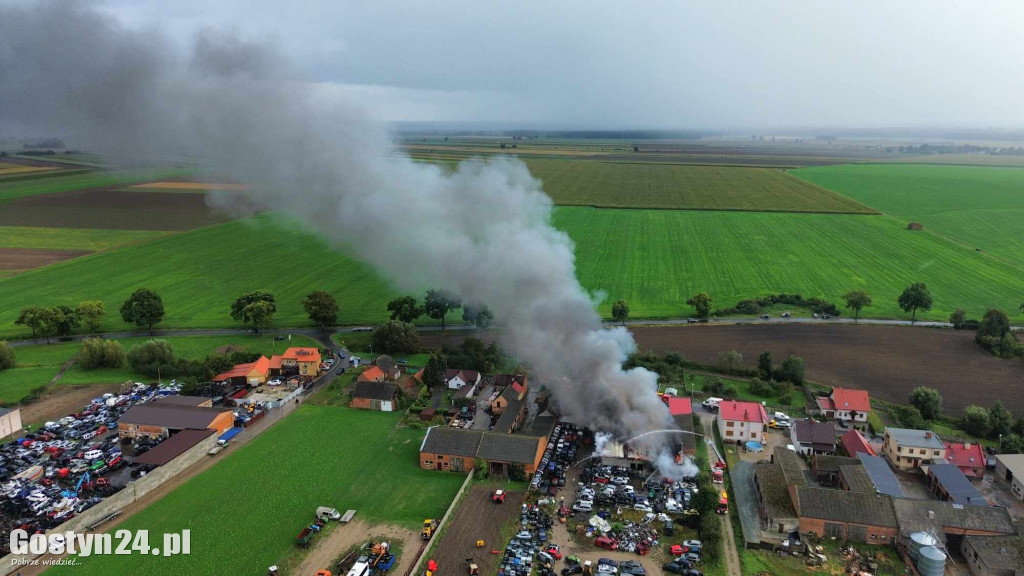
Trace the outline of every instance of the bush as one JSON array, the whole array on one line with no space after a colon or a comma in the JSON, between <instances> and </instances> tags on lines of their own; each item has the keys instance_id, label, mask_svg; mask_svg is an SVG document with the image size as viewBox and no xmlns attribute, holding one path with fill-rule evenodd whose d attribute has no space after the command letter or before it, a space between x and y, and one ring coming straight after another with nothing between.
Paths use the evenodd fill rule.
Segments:
<instances>
[{"instance_id":1,"label":"bush","mask_svg":"<svg viewBox=\"0 0 1024 576\"><path fill-rule=\"evenodd\" d=\"M755 395L768 397L774 395L777 391L774 383L755 378L756 379L751 379L749 385L751 393L755 394Z\"/></svg>"},{"instance_id":2,"label":"bush","mask_svg":"<svg viewBox=\"0 0 1024 576\"><path fill-rule=\"evenodd\" d=\"M782 364L777 374L779 380L787 381L799 385L804 384L804 364L801 358L791 354Z\"/></svg>"},{"instance_id":3,"label":"bush","mask_svg":"<svg viewBox=\"0 0 1024 576\"><path fill-rule=\"evenodd\" d=\"M913 389L910 395L909 400L910 405L916 408L924 419L931 421L937 420L942 415L942 397L936 389L920 386Z\"/></svg>"},{"instance_id":4,"label":"bush","mask_svg":"<svg viewBox=\"0 0 1024 576\"><path fill-rule=\"evenodd\" d=\"M396 321L389 321L377 326L373 331L371 338L374 349L379 353L394 354L414 354L420 351L420 340L415 328L412 324Z\"/></svg>"},{"instance_id":5,"label":"bush","mask_svg":"<svg viewBox=\"0 0 1024 576\"><path fill-rule=\"evenodd\" d=\"M148 377L169 376L177 373L176 360L171 346L166 340L154 339L131 347L126 354L127 361L132 370Z\"/></svg>"},{"instance_id":6,"label":"bush","mask_svg":"<svg viewBox=\"0 0 1024 576\"><path fill-rule=\"evenodd\" d=\"M719 352L716 359L716 364L717 366L726 370L735 370L743 368L743 359L742 354L735 350L731 350L727 352Z\"/></svg>"},{"instance_id":7,"label":"bush","mask_svg":"<svg viewBox=\"0 0 1024 576\"><path fill-rule=\"evenodd\" d=\"M913 406L902 406L893 409L893 415L902 427L914 429L922 429L926 427L926 422L919 409Z\"/></svg>"},{"instance_id":8,"label":"bush","mask_svg":"<svg viewBox=\"0 0 1024 576\"><path fill-rule=\"evenodd\" d=\"M736 387L732 385L729 385L724 388L722 392L723 396L730 398L734 398L738 396L738 391Z\"/></svg>"},{"instance_id":9,"label":"bush","mask_svg":"<svg viewBox=\"0 0 1024 576\"><path fill-rule=\"evenodd\" d=\"M989 411L981 406L971 405L965 408L961 426L965 432L978 437L984 437L988 432L990 427L989 416Z\"/></svg>"},{"instance_id":10,"label":"bush","mask_svg":"<svg viewBox=\"0 0 1024 576\"><path fill-rule=\"evenodd\" d=\"M83 343L77 358L77 363L85 370L90 370L102 368L119 368L123 366L125 361L125 354L120 343L116 341L97 338L86 338Z\"/></svg>"},{"instance_id":11,"label":"bush","mask_svg":"<svg viewBox=\"0 0 1024 576\"><path fill-rule=\"evenodd\" d=\"M722 393L725 387L724 383L720 379L716 379L703 383L702 390L707 393L715 395Z\"/></svg>"},{"instance_id":12,"label":"bush","mask_svg":"<svg viewBox=\"0 0 1024 576\"><path fill-rule=\"evenodd\" d=\"M0 370L10 369L16 366L16 356L14 351L7 341L0 340Z\"/></svg>"}]
</instances>

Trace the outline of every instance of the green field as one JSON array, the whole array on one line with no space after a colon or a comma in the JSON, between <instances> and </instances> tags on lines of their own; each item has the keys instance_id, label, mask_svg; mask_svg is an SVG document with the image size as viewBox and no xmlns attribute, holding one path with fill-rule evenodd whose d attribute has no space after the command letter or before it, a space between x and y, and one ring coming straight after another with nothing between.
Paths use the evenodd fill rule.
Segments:
<instances>
[{"instance_id":1,"label":"green field","mask_svg":"<svg viewBox=\"0 0 1024 576\"><path fill-rule=\"evenodd\" d=\"M185 175L190 172L180 169L152 168L150 169L137 169L112 172L88 172L71 175L57 175L5 182L0 180L0 204L19 197L89 188L119 186L132 183L149 181Z\"/></svg>"},{"instance_id":2,"label":"green field","mask_svg":"<svg viewBox=\"0 0 1024 576\"><path fill-rule=\"evenodd\" d=\"M263 574L270 565L279 564L296 550L294 538L311 519L318 505L358 510L358 517L374 523L397 524L414 530L424 518L441 517L465 478L460 475L418 469L418 452L424 431L394 428L399 415L335 407L305 405L226 458L120 525L118 529L149 530L153 546L153 535L191 529L192 555L167 558L137 555L82 558L80 566L56 568L55 572L80 575L145 574L152 576Z\"/></svg>"},{"instance_id":3,"label":"green field","mask_svg":"<svg viewBox=\"0 0 1024 576\"><path fill-rule=\"evenodd\" d=\"M938 234L961 243L969 249L979 248L1018 268L1018 274L1024 278L1024 168L917 165L850 165L802 169L794 171L795 175L858 200L906 222L915 221L924 224L924 232ZM1023 279L1018 293L1024 292Z\"/></svg>"},{"instance_id":4,"label":"green field","mask_svg":"<svg viewBox=\"0 0 1024 576\"><path fill-rule=\"evenodd\" d=\"M0 402L12 402L23 398L32 388L49 383L58 372L61 366L77 354L81 346L81 342L69 342L15 347L18 365L15 369L0 371ZM302 335L293 335L291 341L276 342L271 335L216 335L212 336L174 336L162 338L169 342L178 357L201 359L216 352L221 346L235 346L246 351L269 355L282 352L289 346L301 346L320 347L319 343L313 339ZM135 373L127 367L119 369L99 369L87 371L73 364L58 381L58 385L115 384L131 380L152 380ZM126 351L130 346L147 341L148 337L118 339Z\"/></svg>"},{"instance_id":5,"label":"green field","mask_svg":"<svg viewBox=\"0 0 1024 576\"><path fill-rule=\"evenodd\" d=\"M530 159L525 161L533 176L543 181L543 189L558 205L570 205L621 208L645 208L790 212L872 213L872 209L817 186L810 185L780 170L763 168L692 166L664 164Z\"/></svg>"},{"instance_id":6,"label":"green field","mask_svg":"<svg viewBox=\"0 0 1024 576\"><path fill-rule=\"evenodd\" d=\"M152 239L168 233L160 231L60 228L9 226L0 226L0 248L23 248L65 250L80 250L99 251Z\"/></svg>"}]
</instances>

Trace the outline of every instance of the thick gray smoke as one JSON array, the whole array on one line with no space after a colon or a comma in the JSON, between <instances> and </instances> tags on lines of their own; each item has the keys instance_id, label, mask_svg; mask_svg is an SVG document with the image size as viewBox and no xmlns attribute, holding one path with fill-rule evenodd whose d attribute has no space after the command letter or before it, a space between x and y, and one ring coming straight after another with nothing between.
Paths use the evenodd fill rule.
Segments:
<instances>
[{"instance_id":1,"label":"thick gray smoke","mask_svg":"<svg viewBox=\"0 0 1024 576\"><path fill-rule=\"evenodd\" d=\"M552 203L521 162L509 160L464 162L453 172L407 159L395 151L385 130L358 108L324 96L310 85L291 79L284 63L270 48L209 29L200 33L189 58L179 58L157 32L132 32L76 3L45 2L26 9L0 8L0 123L15 131L67 135L73 142L116 153L197 157L215 167L219 174L248 183L256 200L270 209L294 215L350 253L372 264L402 290L419 291L426 287L446 288L461 295L464 301L485 303L496 313L503 347L529 365L537 382L548 384L563 415L625 439L652 430L674 427L666 407L656 395L656 375L644 369L622 370L622 364L635 345L625 328L604 329L588 295L576 280L572 241L551 225ZM665 438L653 434L652 452L662 451Z\"/></svg>"}]
</instances>

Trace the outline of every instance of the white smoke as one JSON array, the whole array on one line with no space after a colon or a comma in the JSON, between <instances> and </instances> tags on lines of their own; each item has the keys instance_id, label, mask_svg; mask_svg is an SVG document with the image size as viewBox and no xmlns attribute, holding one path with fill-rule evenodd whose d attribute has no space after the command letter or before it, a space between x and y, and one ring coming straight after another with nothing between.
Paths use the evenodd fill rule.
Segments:
<instances>
[{"instance_id":1,"label":"white smoke","mask_svg":"<svg viewBox=\"0 0 1024 576\"><path fill-rule=\"evenodd\" d=\"M324 97L310 85L293 80L282 59L266 46L209 29L199 34L190 58L180 59L157 34L132 32L78 2L45 2L25 8L0 6L0 123L16 130L57 131L77 142L117 153L200 157L221 175L250 184L252 200L265 207L295 216L347 252L371 264L401 290L419 293L426 288L443 288L490 307L501 324L500 339L504 349L530 366L535 382L548 384L564 417L625 439L650 430L674 427L667 409L657 396L657 375L640 367L625 371L621 366L636 345L624 327L604 328L590 298L575 277L573 241L551 225L552 203L522 162L510 159L464 162L452 170L409 160L395 149L385 130L362 109ZM648 439L651 452L670 458L665 443Z\"/></svg>"}]
</instances>

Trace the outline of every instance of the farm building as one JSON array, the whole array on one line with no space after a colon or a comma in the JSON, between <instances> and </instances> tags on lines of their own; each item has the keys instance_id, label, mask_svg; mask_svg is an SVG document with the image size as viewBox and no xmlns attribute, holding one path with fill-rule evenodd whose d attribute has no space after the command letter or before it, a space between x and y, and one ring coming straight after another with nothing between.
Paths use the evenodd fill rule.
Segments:
<instances>
[{"instance_id":1,"label":"farm building","mask_svg":"<svg viewBox=\"0 0 1024 576\"><path fill-rule=\"evenodd\" d=\"M863 390L847 389L834 387L828 397L817 397L818 411L826 417L832 419L851 421L858 423L866 423L871 409L870 400L868 392Z\"/></svg>"},{"instance_id":2,"label":"farm building","mask_svg":"<svg viewBox=\"0 0 1024 576\"><path fill-rule=\"evenodd\" d=\"M757 496L761 521L768 531L786 534L799 528L799 519L794 508L783 474L780 463L776 462L759 462L755 464L754 475L755 492Z\"/></svg>"},{"instance_id":3,"label":"farm building","mask_svg":"<svg viewBox=\"0 0 1024 576\"><path fill-rule=\"evenodd\" d=\"M402 371L397 362L390 355L381 355L376 358L374 363L376 367L380 369L384 374L386 381L395 381L399 379L402 373Z\"/></svg>"},{"instance_id":4,"label":"farm building","mask_svg":"<svg viewBox=\"0 0 1024 576\"><path fill-rule=\"evenodd\" d=\"M897 477L884 458L860 453L858 457L866 473L872 484L873 490L876 493L901 498L905 496L902 485Z\"/></svg>"},{"instance_id":5,"label":"farm building","mask_svg":"<svg viewBox=\"0 0 1024 576\"><path fill-rule=\"evenodd\" d=\"M861 432L855 429L852 429L841 436L840 440L843 450L847 456L854 457L859 453L864 453L872 456L876 455L875 451L861 433Z\"/></svg>"},{"instance_id":6,"label":"farm building","mask_svg":"<svg viewBox=\"0 0 1024 576\"><path fill-rule=\"evenodd\" d=\"M230 410L152 402L133 406L122 415L118 423L118 433L121 438L133 438L143 436L166 438L175 432L183 430L201 430L212 429L221 434L234 426L234 413Z\"/></svg>"},{"instance_id":7,"label":"farm building","mask_svg":"<svg viewBox=\"0 0 1024 576\"><path fill-rule=\"evenodd\" d=\"M731 401L722 401L719 405L719 413L717 419L719 431L724 443L743 442L750 440L755 441L763 441L768 419L765 409L761 404L754 402Z\"/></svg>"},{"instance_id":8,"label":"farm building","mask_svg":"<svg viewBox=\"0 0 1024 576\"><path fill-rule=\"evenodd\" d=\"M441 427L430 427L420 448L420 467L429 470L445 470L464 472L471 470L478 460L486 461L492 474L507 475L511 466L522 465L526 474L535 472L542 458L547 443L545 437L503 434L478 430L466 430Z\"/></svg>"},{"instance_id":9,"label":"farm building","mask_svg":"<svg viewBox=\"0 0 1024 576\"><path fill-rule=\"evenodd\" d=\"M22 428L21 416L19 408L0 408L0 438L12 435Z\"/></svg>"},{"instance_id":10,"label":"farm building","mask_svg":"<svg viewBox=\"0 0 1024 576\"><path fill-rule=\"evenodd\" d=\"M908 231L909 230L923 230L923 224L922 224L918 222L910 222L907 226Z\"/></svg>"},{"instance_id":11,"label":"farm building","mask_svg":"<svg viewBox=\"0 0 1024 576\"><path fill-rule=\"evenodd\" d=\"M522 424L527 414L526 397L527 393L526 376L519 376L497 375L496 382L500 376L509 376L509 382L491 403L492 414L499 416L494 426L494 430L506 433L516 432Z\"/></svg>"},{"instance_id":12,"label":"farm building","mask_svg":"<svg viewBox=\"0 0 1024 576\"><path fill-rule=\"evenodd\" d=\"M171 395L155 399L152 404L168 405L191 406L198 407L213 408L213 400L209 397L181 395Z\"/></svg>"},{"instance_id":13,"label":"farm building","mask_svg":"<svg viewBox=\"0 0 1024 576\"><path fill-rule=\"evenodd\" d=\"M808 455L821 454L834 454L836 450L836 438L834 428L831 423L818 422L809 418L795 421L791 429L791 436L792 444L799 453Z\"/></svg>"},{"instance_id":14,"label":"farm building","mask_svg":"<svg viewBox=\"0 0 1024 576\"><path fill-rule=\"evenodd\" d=\"M981 479L984 474L986 458L983 448L980 444L964 443L956 443L944 442L946 463L956 465L965 476L970 479Z\"/></svg>"},{"instance_id":15,"label":"farm building","mask_svg":"<svg viewBox=\"0 0 1024 576\"><path fill-rule=\"evenodd\" d=\"M239 385L257 386L265 383L270 373L271 360L265 356L261 356L257 361L250 363L236 365L229 371L216 375L213 379L214 382L228 382L232 384Z\"/></svg>"},{"instance_id":16,"label":"farm building","mask_svg":"<svg viewBox=\"0 0 1024 576\"><path fill-rule=\"evenodd\" d=\"M934 496L941 500L951 501L959 505L984 506L989 505L986 499L971 483L958 467L952 464L941 463L928 466L927 472L928 486Z\"/></svg>"},{"instance_id":17,"label":"farm building","mask_svg":"<svg viewBox=\"0 0 1024 576\"><path fill-rule=\"evenodd\" d=\"M358 376L357 380L360 382L384 382L386 378L385 372L375 365L369 367Z\"/></svg>"},{"instance_id":18,"label":"farm building","mask_svg":"<svg viewBox=\"0 0 1024 576\"><path fill-rule=\"evenodd\" d=\"M994 506L965 506L946 501L927 500L903 498L893 498L892 502L898 518L901 537L908 537L914 532L924 531L938 535L951 549L960 546L964 537L968 535L1008 535L1017 533L1012 518L1006 508Z\"/></svg>"},{"instance_id":19,"label":"farm building","mask_svg":"<svg viewBox=\"0 0 1024 576\"><path fill-rule=\"evenodd\" d=\"M317 377L320 375L321 363L321 354L317 348L305 347L289 347L281 357L281 364L283 373L290 374L296 374L304 376Z\"/></svg>"},{"instance_id":20,"label":"farm building","mask_svg":"<svg viewBox=\"0 0 1024 576\"><path fill-rule=\"evenodd\" d=\"M838 485L841 471L844 466L860 466L860 461L855 458L834 455L830 454L818 453L812 457L812 472L814 476L822 485L833 486Z\"/></svg>"},{"instance_id":21,"label":"farm building","mask_svg":"<svg viewBox=\"0 0 1024 576\"><path fill-rule=\"evenodd\" d=\"M479 385L482 377L478 371L471 370L449 369L445 372L444 380L448 389L457 390L470 383L474 388Z\"/></svg>"},{"instance_id":22,"label":"farm building","mask_svg":"<svg viewBox=\"0 0 1024 576\"><path fill-rule=\"evenodd\" d=\"M973 576L1013 576L1021 574L1021 568L1024 564L1024 547L1021 542L1021 537L1017 535L1007 536L976 536L970 535L963 538L961 551Z\"/></svg>"},{"instance_id":23,"label":"farm building","mask_svg":"<svg viewBox=\"0 0 1024 576\"><path fill-rule=\"evenodd\" d=\"M522 401L526 395L528 387L526 376L522 375L499 374L495 376L494 384L495 388L501 391L491 404L492 413L496 415L501 415L509 405L511 400Z\"/></svg>"},{"instance_id":24,"label":"farm building","mask_svg":"<svg viewBox=\"0 0 1024 576\"><path fill-rule=\"evenodd\" d=\"M145 464L155 466L163 466L175 458L215 433L213 429L188 429L176 433L133 460L133 464Z\"/></svg>"},{"instance_id":25,"label":"farm building","mask_svg":"<svg viewBox=\"0 0 1024 576\"><path fill-rule=\"evenodd\" d=\"M996 467L995 476L1009 483L1012 493L1019 499L1024 500L1024 454L1001 454L996 456Z\"/></svg>"},{"instance_id":26,"label":"farm building","mask_svg":"<svg viewBox=\"0 0 1024 576\"><path fill-rule=\"evenodd\" d=\"M893 508L893 499L889 496L812 487L795 488L794 506L799 517L799 531L803 534L812 533L821 537L884 545L891 544L898 535L899 531L896 515Z\"/></svg>"},{"instance_id":27,"label":"farm building","mask_svg":"<svg viewBox=\"0 0 1024 576\"><path fill-rule=\"evenodd\" d=\"M893 465L902 470L907 470L915 468L934 460L942 461L945 457L945 446L933 432L922 430L887 427L884 434L883 453Z\"/></svg>"},{"instance_id":28,"label":"farm building","mask_svg":"<svg viewBox=\"0 0 1024 576\"><path fill-rule=\"evenodd\" d=\"M398 388L394 385L386 382L366 381L358 381L353 391L350 407L355 408L391 412L397 409Z\"/></svg>"}]
</instances>

